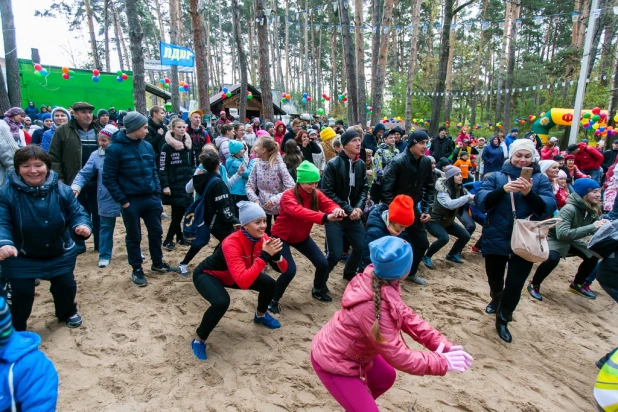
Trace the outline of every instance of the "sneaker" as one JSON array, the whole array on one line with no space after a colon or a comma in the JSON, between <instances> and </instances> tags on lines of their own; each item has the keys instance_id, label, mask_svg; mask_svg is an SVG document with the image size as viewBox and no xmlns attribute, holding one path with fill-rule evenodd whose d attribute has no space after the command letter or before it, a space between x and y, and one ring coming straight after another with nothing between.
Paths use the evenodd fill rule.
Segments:
<instances>
[{"instance_id":1,"label":"sneaker","mask_svg":"<svg viewBox=\"0 0 618 412\"><path fill-rule=\"evenodd\" d=\"M268 306L268 311L269 311L274 314L280 314L281 307L278 301L272 300Z\"/></svg>"},{"instance_id":2,"label":"sneaker","mask_svg":"<svg viewBox=\"0 0 618 412\"><path fill-rule=\"evenodd\" d=\"M165 219L171 219L171 217L167 214L164 212L162 212L161 217Z\"/></svg>"},{"instance_id":3,"label":"sneaker","mask_svg":"<svg viewBox=\"0 0 618 412\"><path fill-rule=\"evenodd\" d=\"M193 353L198 359L202 361L206 361L208 358L206 352L207 343L196 339L193 339L191 345L192 351Z\"/></svg>"},{"instance_id":4,"label":"sneaker","mask_svg":"<svg viewBox=\"0 0 618 412\"><path fill-rule=\"evenodd\" d=\"M479 254L483 253L481 249L474 246L472 246L471 249L472 253Z\"/></svg>"},{"instance_id":5,"label":"sneaker","mask_svg":"<svg viewBox=\"0 0 618 412\"><path fill-rule=\"evenodd\" d=\"M163 247L169 251L173 251L175 250L175 246L174 242L173 242L169 240L165 240L162 245Z\"/></svg>"},{"instance_id":6,"label":"sneaker","mask_svg":"<svg viewBox=\"0 0 618 412\"><path fill-rule=\"evenodd\" d=\"M452 254L447 254L445 258L448 261L459 264L463 264L464 263L461 258L461 254L457 253L459 254L450 255Z\"/></svg>"},{"instance_id":7,"label":"sneaker","mask_svg":"<svg viewBox=\"0 0 618 412\"><path fill-rule=\"evenodd\" d=\"M431 257L427 256L424 256L422 259L423 264L428 268L431 269L435 269L435 266L433 265Z\"/></svg>"},{"instance_id":8,"label":"sneaker","mask_svg":"<svg viewBox=\"0 0 618 412\"><path fill-rule=\"evenodd\" d=\"M274 318L267 312L266 312L264 316L258 316L257 313L254 313L254 323L259 324L261 324L270 329L276 329L280 328L281 325L279 321Z\"/></svg>"},{"instance_id":9,"label":"sneaker","mask_svg":"<svg viewBox=\"0 0 618 412\"><path fill-rule=\"evenodd\" d=\"M180 275L184 277L185 277L189 276L188 265L186 264L182 264L182 263L178 265L178 269L177 270Z\"/></svg>"},{"instance_id":10,"label":"sneaker","mask_svg":"<svg viewBox=\"0 0 618 412\"><path fill-rule=\"evenodd\" d=\"M110 260L108 259L100 259L98 265L99 268L103 268L107 267L110 263Z\"/></svg>"},{"instance_id":11,"label":"sneaker","mask_svg":"<svg viewBox=\"0 0 618 412\"><path fill-rule=\"evenodd\" d=\"M584 282L582 286L582 290L583 289L592 294L596 297L596 292L592 291L590 288L590 284L588 282Z\"/></svg>"},{"instance_id":12,"label":"sneaker","mask_svg":"<svg viewBox=\"0 0 618 412\"><path fill-rule=\"evenodd\" d=\"M40 278L35 278L35 279L34 283L35 287L40 285Z\"/></svg>"},{"instance_id":13,"label":"sneaker","mask_svg":"<svg viewBox=\"0 0 618 412\"><path fill-rule=\"evenodd\" d=\"M584 289L584 286L575 284L572 282L570 285L570 291L573 293L578 294L586 298L590 299L594 299L596 298L596 294L589 289Z\"/></svg>"},{"instance_id":14,"label":"sneaker","mask_svg":"<svg viewBox=\"0 0 618 412\"><path fill-rule=\"evenodd\" d=\"M311 293L314 298L323 302L332 302L332 298L325 289L320 289L312 288L312 289Z\"/></svg>"},{"instance_id":15,"label":"sneaker","mask_svg":"<svg viewBox=\"0 0 618 412\"><path fill-rule=\"evenodd\" d=\"M147 286L147 282L148 283L146 279L143 271L142 268L137 268L139 269L134 269L132 273L132 279L134 283L135 284L140 287L144 287Z\"/></svg>"},{"instance_id":16,"label":"sneaker","mask_svg":"<svg viewBox=\"0 0 618 412\"><path fill-rule=\"evenodd\" d=\"M151 267L151 271L154 272L163 273L174 272L178 272L178 268L164 262L159 266L158 267L153 264Z\"/></svg>"},{"instance_id":17,"label":"sneaker","mask_svg":"<svg viewBox=\"0 0 618 412\"><path fill-rule=\"evenodd\" d=\"M82 317L80 315L76 314L71 317L67 319L66 320L65 322L68 328L76 328L82 325L83 321Z\"/></svg>"},{"instance_id":18,"label":"sneaker","mask_svg":"<svg viewBox=\"0 0 618 412\"><path fill-rule=\"evenodd\" d=\"M540 285L534 285L531 283L528 284L527 290L531 297L539 301L543 300L542 296L540 293Z\"/></svg>"},{"instance_id":19,"label":"sneaker","mask_svg":"<svg viewBox=\"0 0 618 412\"><path fill-rule=\"evenodd\" d=\"M409 276L407 279L411 281L416 284L421 285L427 285L428 281L423 278L418 275L419 274L416 274Z\"/></svg>"},{"instance_id":20,"label":"sneaker","mask_svg":"<svg viewBox=\"0 0 618 412\"><path fill-rule=\"evenodd\" d=\"M177 245L182 246L190 246L190 244L183 238L177 240Z\"/></svg>"}]
</instances>

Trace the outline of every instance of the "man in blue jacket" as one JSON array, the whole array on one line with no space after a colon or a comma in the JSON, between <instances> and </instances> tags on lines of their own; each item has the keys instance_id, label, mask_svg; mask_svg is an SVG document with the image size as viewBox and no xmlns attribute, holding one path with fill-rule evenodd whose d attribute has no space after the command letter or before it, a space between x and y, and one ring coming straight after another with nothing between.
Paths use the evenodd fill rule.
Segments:
<instances>
[{"instance_id":1,"label":"man in blue jacket","mask_svg":"<svg viewBox=\"0 0 618 412\"><path fill-rule=\"evenodd\" d=\"M515 128L515 127L511 129L511 133L510 133L505 137L504 142L506 144L507 148L508 149L513 142L518 139L518 128Z\"/></svg>"},{"instance_id":2,"label":"man in blue jacket","mask_svg":"<svg viewBox=\"0 0 618 412\"><path fill-rule=\"evenodd\" d=\"M126 230L126 245L129 263L133 268L132 279L135 284L141 287L148 285L142 267L143 259L140 246L141 240L141 229L140 218L144 220L148 233L149 248L152 261L151 272L166 273L177 269L163 262L162 247L162 232L161 220L162 206L160 198L161 191L154 150L150 143L143 140L148 134L148 119L144 116L137 112L129 112L124 119L125 129L113 134L111 145L106 150L106 157L103 174L103 182L114 200L122 205L121 212Z\"/></svg>"}]
</instances>

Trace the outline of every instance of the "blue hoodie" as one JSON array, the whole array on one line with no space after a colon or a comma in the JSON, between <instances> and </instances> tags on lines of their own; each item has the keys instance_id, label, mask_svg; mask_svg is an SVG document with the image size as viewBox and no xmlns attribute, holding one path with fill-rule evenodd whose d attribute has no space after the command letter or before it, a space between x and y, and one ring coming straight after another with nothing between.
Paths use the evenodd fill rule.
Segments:
<instances>
[{"instance_id":1,"label":"blue hoodie","mask_svg":"<svg viewBox=\"0 0 618 412\"><path fill-rule=\"evenodd\" d=\"M0 410L5 411L15 410L32 412L55 411L58 394L58 375L53 364L38 347L41 340L37 334L30 332L14 332L7 344L0 351Z\"/></svg>"},{"instance_id":2,"label":"blue hoodie","mask_svg":"<svg viewBox=\"0 0 618 412\"><path fill-rule=\"evenodd\" d=\"M385 219L388 219L388 204L382 203L374 208L369 215L367 219L365 240L364 244L359 272L363 272L367 265L371 264L370 255L369 244L375 240L379 239L386 236L390 236L394 235L387 228ZM406 232L404 231L399 237L404 238Z\"/></svg>"}]
</instances>

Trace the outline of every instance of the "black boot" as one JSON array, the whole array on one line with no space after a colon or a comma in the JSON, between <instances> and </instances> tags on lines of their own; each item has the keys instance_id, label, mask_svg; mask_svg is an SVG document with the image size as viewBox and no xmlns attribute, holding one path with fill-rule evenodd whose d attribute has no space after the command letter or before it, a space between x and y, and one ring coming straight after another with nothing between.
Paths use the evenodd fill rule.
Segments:
<instances>
[{"instance_id":1,"label":"black boot","mask_svg":"<svg viewBox=\"0 0 618 412\"><path fill-rule=\"evenodd\" d=\"M496 292L490 291L490 295L492 299L485 309L486 313L490 314L494 314L499 306L501 301L502 295L503 292Z\"/></svg>"},{"instance_id":2,"label":"black boot","mask_svg":"<svg viewBox=\"0 0 618 412\"><path fill-rule=\"evenodd\" d=\"M496 329L499 336L502 340L508 343L512 343L512 336L507 327L508 322L512 321L512 314L513 313L499 307L496 314Z\"/></svg>"}]
</instances>

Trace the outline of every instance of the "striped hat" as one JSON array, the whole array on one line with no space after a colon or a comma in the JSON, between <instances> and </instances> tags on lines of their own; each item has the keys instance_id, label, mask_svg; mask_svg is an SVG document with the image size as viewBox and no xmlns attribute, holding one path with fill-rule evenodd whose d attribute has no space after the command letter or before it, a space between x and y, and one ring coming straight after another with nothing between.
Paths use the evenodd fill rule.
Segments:
<instances>
[{"instance_id":1,"label":"striped hat","mask_svg":"<svg viewBox=\"0 0 618 412\"><path fill-rule=\"evenodd\" d=\"M0 348L4 347L8 342L14 332L11 315L10 309L4 297L0 297Z\"/></svg>"}]
</instances>

